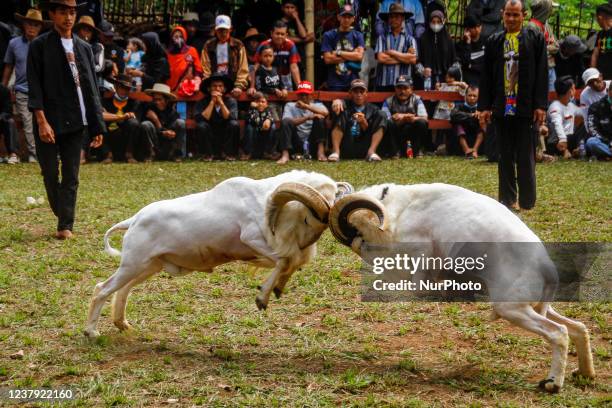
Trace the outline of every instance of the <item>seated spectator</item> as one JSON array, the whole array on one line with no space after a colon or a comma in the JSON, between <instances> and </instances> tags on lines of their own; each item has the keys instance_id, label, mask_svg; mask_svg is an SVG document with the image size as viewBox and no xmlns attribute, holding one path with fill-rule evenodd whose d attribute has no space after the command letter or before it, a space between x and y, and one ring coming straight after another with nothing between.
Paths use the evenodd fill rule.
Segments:
<instances>
[{"instance_id":1,"label":"seated spectator","mask_svg":"<svg viewBox=\"0 0 612 408\"><path fill-rule=\"evenodd\" d=\"M203 72L203 79L206 79L214 73L218 73L228 76L232 82L233 86L230 92L234 98L238 98L247 88L249 77L248 61L245 47L241 41L230 36L232 28L231 19L226 15L218 15L215 20L215 37L206 42L201 56L201 60Z\"/></svg>"},{"instance_id":2,"label":"seated spectator","mask_svg":"<svg viewBox=\"0 0 612 408\"><path fill-rule=\"evenodd\" d=\"M381 91L388 92L393 90L396 80L400 75L412 79L412 71L418 57L416 40L411 35L407 33L404 27L404 21L411 13L405 11L401 4L391 4L389 12L378 14L383 21L388 22L388 28L383 35L378 37L376 44L375 52L378 63L376 71L376 87L377 91Z\"/></svg>"},{"instance_id":3,"label":"seated spectator","mask_svg":"<svg viewBox=\"0 0 612 408\"><path fill-rule=\"evenodd\" d=\"M0 85L0 133L4 138L5 149L9 156L4 160L9 164L16 164L20 162L18 154L19 150L19 142L18 135L13 116L13 112L10 93L9 89L3 85Z\"/></svg>"},{"instance_id":4,"label":"seated spectator","mask_svg":"<svg viewBox=\"0 0 612 408\"><path fill-rule=\"evenodd\" d=\"M247 53L249 72L250 73L254 71L256 63L255 58L259 44L266 40L267 38L263 33L259 33L256 27L250 27L246 32L243 41Z\"/></svg>"},{"instance_id":5,"label":"seated spectator","mask_svg":"<svg viewBox=\"0 0 612 408\"><path fill-rule=\"evenodd\" d=\"M277 68L286 89L289 90L294 90L292 78L296 85L301 81L300 77L299 64L301 60L295 44L291 40L287 39L287 24L279 20L275 24L271 34L271 38L261 43L258 48L254 59L256 63L255 70L256 71L261 62L261 52L264 46L271 46L273 51L274 58L273 65Z\"/></svg>"},{"instance_id":6,"label":"seated spectator","mask_svg":"<svg viewBox=\"0 0 612 408\"><path fill-rule=\"evenodd\" d=\"M480 125L477 113L477 104L479 92L478 88L474 86L470 86L467 91L464 102L456 104L451 112L450 119L459 140L459 144L466 159L473 159L477 158L479 149L484 139L484 132Z\"/></svg>"},{"instance_id":7,"label":"seated spectator","mask_svg":"<svg viewBox=\"0 0 612 408\"><path fill-rule=\"evenodd\" d=\"M115 73L124 72L125 67L124 58L124 50L114 41L115 37L115 30L113 25L106 20L102 20L98 25L99 39L104 48L104 58L111 61L113 64Z\"/></svg>"},{"instance_id":8,"label":"seated spectator","mask_svg":"<svg viewBox=\"0 0 612 408\"><path fill-rule=\"evenodd\" d=\"M155 84L152 88L145 91L147 94L152 96L153 100L146 108L145 119L142 123L141 128L155 150L155 157L164 160L173 160L180 163L185 155L186 141L186 134L185 121L180 119L174 105L176 97L171 91L168 85L164 84Z\"/></svg>"},{"instance_id":9,"label":"seated spectator","mask_svg":"<svg viewBox=\"0 0 612 408\"><path fill-rule=\"evenodd\" d=\"M457 57L461 65L462 74L466 83L470 85L478 86L481 73L482 66L484 59L484 48L485 44L484 39L481 34L482 29L482 25L479 19L474 16L468 15L464 20L464 31L462 39L456 46Z\"/></svg>"},{"instance_id":10,"label":"seated spectator","mask_svg":"<svg viewBox=\"0 0 612 408\"><path fill-rule=\"evenodd\" d=\"M423 8L419 0L382 0L376 18L375 25L375 29L377 37L384 36L389 29L388 25L388 21L383 18L382 15L389 12L391 7L395 4L401 5L406 12L402 22L405 30L408 35L418 38L422 35L425 30L425 20Z\"/></svg>"},{"instance_id":11,"label":"seated spectator","mask_svg":"<svg viewBox=\"0 0 612 408\"><path fill-rule=\"evenodd\" d=\"M205 32L206 30L210 31L210 27L205 27L200 23L200 19L197 13L193 12L185 12L182 17L181 24L187 32L187 45L192 47L196 49L198 55L200 55L202 51L204 44L210 37Z\"/></svg>"},{"instance_id":12,"label":"seated spectator","mask_svg":"<svg viewBox=\"0 0 612 408\"><path fill-rule=\"evenodd\" d=\"M584 71L583 54L587 48L586 46L578 36L574 35L569 35L562 40L559 45L559 52L555 56L555 71L557 77L570 76L578 88L583 88L584 84L582 80L582 75Z\"/></svg>"},{"instance_id":13,"label":"seated spectator","mask_svg":"<svg viewBox=\"0 0 612 408\"><path fill-rule=\"evenodd\" d=\"M16 19L22 22L22 27L23 35L12 39L8 44L4 58L4 67L2 79L2 85L8 87L11 76L14 72L15 77L13 89L15 96L15 101L16 113L21 120L26 140L28 154L28 162L35 163L37 162L36 148L33 130L33 120L32 113L28 108L28 84L26 72L28 51L30 42L37 37L43 27L44 22L40 11L36 9L29 9L25 16L19 14L15 14Z\"/></svg>"},{"instance_id":14,"label":"seated spectator","mask_svg":"<svg viewBox=\"0 0 612 408\"><path fill-rule=\"evenodd\" d=\"M226 95L227 91L232 88L233 83L229 77L220 73L215 73L202 82L202 92L207 95L195 107L195 118L197 123L196 134L202 149L202 160L211 161L216 158L231 161L236 160L240 136L240 127L238 121L238 107L237 102L233 97Z\"/></svg>"},{"instance_id":15,"label":"seated spectator","mask_svg":"<svg viewBox=\"0 0 612 408\"><path fill-rule=\"evenodd\" d=\"M153 32L145 32L140 37L145 45L146 51L142 58L143 70L127 69L125 73L129 75L133 78L139 76L142 80L142 90L150 89L155 83L162 83L166 82L170 75L168 62L166 53L160 41L157 33Z\"/></svg>"},{"instance_id":16,"label":"seated spectator","mask_svg":"<svg viewBox=\"0 0 612 408\"><path fill-rule=\"evenodd\" d=\"M456 92L464 95L468 87L466 83L461 81L461 70L457 67L453 66L448 69L445 76L445 82L435 84L438 91L449 92ZM451 101L441 101L437 104L433 118L443 120L449 120L452 111L454 107L455 103Z\"/></svg>"},{"instance_id":17,"label":"seated spectator","mask_svg":"<svg viewBox=\"0 0 612 408\"><path fill-rule=\"evenodd\" d=\"M549 83L548 88L549 92L554 91L554 84L556 79L555 66L555 56L558 52L559 46L558 42L555 37L552 29L548 23L548 20L552 14L554 5L552 0L533 0L530 5L532 14L527 27L542 33L544 37L547 46L548 68L548 75Z\"/></svg>"},{"instance_id":18,"label":"seated spectator","mask_svg":"<svg viewBox=\"0 0 612 408\"><path fill-rule=\"evenodd\" d=\"M612 160L612 151L611 147L612 139L612 87L608 87L608 96L591 105L588 112L587 128L590 136L587 140L586 145L587 151L599 159Z\"/></svg>"},{"instance_id":19,"label":"seated spectator","mask_svg":"<svg viewBox=\"0 0 612 408\"><path fill-rule=\"evenodd\" d=\"M571 157L571 152L578 147L581 141L579 127L583 122L582 110L577 107L572 101L575 94L575 85L570 76L558 78L555 82L555 90L557 94L557 99L550 104L547 113L547 120L549 132L547 143L547 151L552 154L557 154L561 155L566 159Z\"/></svg>"},{"instance_id":20,"label":"seated spectator","mask_svg":"<svg viewBox=\"0 0 612 408\"><path fill-rule=\"evenodd\" d=\"M424 84L423 88L428 90L435 89L437 83L443 82L447 71L453 64L458 64L454 44L446 28L445 21L445 14L441 11L437 10L431 13L429 20L429 25L421 38L419 44L421 72Z\"/></svg>"},{"instance_id":21,"label":"seated spectator","mask_svg":"<svg viewBox=\"0 0 612 408\"><path fill-rule=\"evenodd\" d=\"M334 122L332 132L332 154L328 157L328 161L335 162L339 161L340 157L347 158L365 158L369 162L382 161L377 150L383 138L386 125L386 115L375 105L367 102L367 88L364 82L358 78L351 82L349 93L349 98L345 101L337 99L332 102L332 109L334 116Z\"/></svg>"},{"instance_id":22,"label":"seated spectator","mask_svg":"<svg viewBox=\"0 0 612 408\"><path fill-rule=\"evenodd\" d=\"M305 58L305 44L315 41L315 36L313 32L308 32L300 18L298 9L299 5L299 0L283 0L282 5L282 11L283 15L281 20L287 24L288 30L288 39L294 42L302 59Z\"/></svg>"},{"instance_id":23,"label":"seated spectator","mask_svg":"<svg viewBox=\"0 0 612 408\"><path fill-rule=\"evenodd\" d=\"M610 87L610 81L605 81L602 74L595 68L589 68L583 72L582 79L586 86L581 93L580 98L580 105L583 110L584 116L587 118L589 106L607 96L607 91Z\"/></svg>"},{"instance_id":24,"label":"seated spectator","mask_svg":"<svg viewBox=\"0 0 612 408\"><path fill-rule=\"evenodd\" d=\"M103 139L103 144L101 148L103 159L102 163L107 164L112 163L113 158L125 159L128 163L138 163L134 156L136 149L140 149L140 156L144 157L146 161L150 161L153 153L153 146L149 144L148 139L142 138L138 116L140 112L140 107L138 102L129 98L129 93L132 87L131 77L125 74L120 74L113 80L115 91L111 97L103 97L102 101L103 113L103 118L107 125L108 132Z\"/></svg>"},{"instance_id":25,"label":"seated spectator","mask_svg":"<svg viewBox=\"0 0 612 408\"><path fill-rule=\"evenodd\" d=\"M276 144L275 138L276 134L273 114L268 105L268 101L262 92L257 92L252 96L252 100L248 114L242 146L244 153L240 160L248 160L252 158L258 159L262 158L275 160L279 158L277 153L273 151Z\"/></svg>"},{"instance_id":26,"label":"seated spectator","mask_svg":"<svg viewBox=\"0 0 612 408\"><path fill-rule=\"evenodd\" d=\"M325 144L327 138L324 121L328 114L327 108L321 103L312 100L313 85L307 81L303 81L298 84L298 88L296 92L298 98L298 102L290 102L285 105L280 132L280 144L279 149L283 153L277 164L283 164L288 163L291 151L296 159L304 158L309 159L316 153L318 161L326 161L325 152Z\"/></svg>"},{"instance_id":27,"label":"seated spectator","mask_svg":"<svg viewBox=\"0 0 612 408\"><path fill-rule=\"evenodd\" d=\"M605 80L612 80L612 4L608 3L597 6L596 11L596 18L601 30L597 34L595 42L595 48L592 53L590 66L597 69L602 73Z\"/></svg>"},{"instance_id":28,"label":"seated spectator","mask_svg":"<svg viewBox=\"0 0 612 408\"><path fill-rule=\"evenodd\" d=\"M277 69L273 64L275 58L273 49L271 45L267 44L261 46L259 50L259 59L260 63L256 65L257 69L254 73L254 81L251 81L251 86L247 94L250 96L254 95L256 91L262 92L266 95L273 95L282 99L285 99L287 95L287 90L283 81ZM282 109L279 104L271 104L270 107L274 117L274 121L280 120L280 113Z\"/></svg>"},{"instance_id":29,"label":"seated spectator","mask_svg":"<svg viewBox=\"0 0 612 408\"><path fill-rule=\"evenodd\" d=\"M407 151L406 146L409 141L418 158L423 155L422 146L428 134L428 117L427 112L421 98L414 93L412 80L407 76L402 75L397 78L395 85L395 94L384 101L382 108L382 112L386 115L387 121L387 134L384 138L389 141L385 143L389 148L389 155L395 158L399 158L402 153Z\"/></svg>"},{"instance_id":30,"label":"seated spectator","mask_svg":"<svg viewBox=\"0 0 612 408\"><path fill-rule=\"evenodd\" d=\"M131 37L128 41L124 58L126 66L126 70L136 70L141 71L143 68L142 60L145 53L145 46L142 40L136 37ZM132 79L134 87L136 91L140 91L142 87L142 77L136 76Z\"/></svg>"},{"instance_id":31,"label":"seated spectator","mask_svg":"<svg viewBox=\"0 0 612 408\"><path fill-rule=\"evenodd\" d=\"M352 6L347 4L339 11L338 18L340 24L339 28L328 31L324 33L321 46L321 50L324 62L328 67L327 84L327 88L332 91L344 91L348 89L352 81L358 78L364 53L365 42L362 33L355 31L352 27L355 21L355 14Z\"/></svg>"},{"instance_id":32,"label":"seated spectator","mask_svg":"<svg viewBox=\"0 0 612 408\"><path fill-rule=\"evenodd\" d=\"M167 56L170 69L170 77L166 82L170 87L173 92L178 90L184 80L192 80L195 76L202 77L202 65L196 49L186 44L187 32L182 26L175 26L171 32L171 43L167 49Z\"/></svg>"}]
</instances>

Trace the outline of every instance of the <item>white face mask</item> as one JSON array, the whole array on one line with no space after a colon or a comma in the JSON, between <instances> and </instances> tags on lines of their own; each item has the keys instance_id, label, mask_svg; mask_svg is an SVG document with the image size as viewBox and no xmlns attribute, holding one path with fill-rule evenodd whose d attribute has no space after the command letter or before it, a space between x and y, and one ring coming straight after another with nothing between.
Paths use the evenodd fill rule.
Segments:
<instances>
[{"instance_id":1,"label":"white face mask","mask_svg":"<svg viewBox=\"0 0 612 408\"><path fill-rule=\"evenodd\" d=\"M437 24L431 23L430 26L431 30L435 33L437 33L441 31L443 29L444 25L442 24Z\"/></svg>"}]
</instances>

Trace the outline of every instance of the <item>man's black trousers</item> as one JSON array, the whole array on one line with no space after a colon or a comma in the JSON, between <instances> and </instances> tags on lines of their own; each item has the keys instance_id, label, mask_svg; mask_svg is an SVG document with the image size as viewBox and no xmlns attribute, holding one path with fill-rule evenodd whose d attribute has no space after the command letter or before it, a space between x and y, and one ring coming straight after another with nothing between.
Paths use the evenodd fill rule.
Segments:
<instances>
[{"instance_id":1,"label":"man's black trousers","mask_svg":"<svg viewBox=\"0 0 612 408\"><path fill-rule=\"evenodd\" d=\"M499 156L498 168L499 178L499 201L506 206L510 206L518 201L519 206L524 209L530 209L534 207L536 200L535 148L537 140L533 122L531 118L515 117L494 118L494 125L498 140Z\"/></svg>"},{"instance_id":2,"label":"man's black trousers","mask_svg":"<svg viewBox=\"0 0 612 408\"><path fill-rule=\"evenodd\" d=\"M57 230L72 230L75 216L75 208L79 181L80 153L86 130L84 129L75 132L55 135L55 143L45 143L41 141L37 125L35 127L35 139L37 156L42 173L49 203L53 212L58 219L58 225ZM61 182L59 178L59 168L61 162Z\"/></svg>"}]
</instances>

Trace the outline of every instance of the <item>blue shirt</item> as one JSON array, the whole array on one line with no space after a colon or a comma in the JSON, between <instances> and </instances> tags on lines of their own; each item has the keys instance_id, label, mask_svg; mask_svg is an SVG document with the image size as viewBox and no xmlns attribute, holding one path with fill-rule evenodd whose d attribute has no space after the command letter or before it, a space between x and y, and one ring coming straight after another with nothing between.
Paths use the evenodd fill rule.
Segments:
<instances>
[{"instance_id":1,"label":"blue shirt","mask_svg":"<svg viewBox=\"0 0 612 408\"><path fill-rule=\"evenodd\" d=\"M401 53L407 53L410 48L417 50L417 44L415 39L402 28L398 36L394 37L391 31L387 31L384 36L378 37L375 49L376 54L387 51L392 49ZM412 65L403 63L395 64L385 64L379 63L377 66L376 85L379 87L384 86L394 86L396 78L401 75L405 75L412 78Z\"/></svg>"},{"instance_id":2,"label":"blue shirt","mask_svg":"<svg viewBox=\"0 0 612 408\"><path fill-rule=\"evenodd\" d=\"M334 53L338 50L348 51L352 51L359 47L365 48L365 44L363 34L357 31L353 30L346 32L339 32L336 28L324 33L321 46L321 53L329 52ZM344 62L337 64L328 65L328 73L327 82L329 90L341 91L349 89L351 80L358 78L359 72L355 69L350 69L352 65L354 68L361 63L351 61L351 65Z\"/></svg>"},{"instance_id":3,"label":"blue shirt","mask_svg":"<svg viewBox=\"0 0 612 408\"><path fill-rule=\"evenodd\" d=\"M26 72L29 43L23 35L18 37L14 38L9 42L4 59L4 63L7 64L14 65L15 73L15 91L24 93L28 93L28 84Z\"/></svg>"}]
</instances>

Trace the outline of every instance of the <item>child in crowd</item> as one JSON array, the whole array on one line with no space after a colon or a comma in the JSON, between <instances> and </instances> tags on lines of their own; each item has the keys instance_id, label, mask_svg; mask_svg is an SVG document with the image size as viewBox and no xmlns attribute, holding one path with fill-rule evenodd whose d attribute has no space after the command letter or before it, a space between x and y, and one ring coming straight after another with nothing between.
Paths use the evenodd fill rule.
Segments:
<instances>
[{"instance_id":1,"label":"child in crowd","mask_svg":"<svg viewBox=\"0 0 612 408\"><path fill-rule=\"evenodd\" d=\"M275 142L274 138L275 130L273 114L269 106L265 95L261 92L256 92L253 96L248 115L243 144L244 154L240 159L247 160L251 158L262 158L276 160L278 155L273 153Z\"/></svg>"},{"instance_id":2,"label":"child in crowd","mask_svg":"<svg viewBox=\"0 0 612 408\"><path fill-rule=\"evenodd\" d=\"M274 51L271 45L262 45L259 51L259 60L260 64L255 73L255 80L249 91L249 95L254 95L257 90L265 95L273 95L282 99L285 99L287 95L287 90L276 67L273 66L274 60ZM273 102L270 106L275 122L279 120L281 113L281 106Z\"/></svg>"},{"instance_id":3,"label":"child in crowd","mask_svg":"<svg viewBox=\"0 0 612 408\"><path fill-rule=\"evenodd\" d=\"M145 53L145 46L142 40L135 37L131 37L128 41L124 58L125 63L126 71L129 75L130 70L142 70L142 58ZM142 84L142 78L135 75L132 79L135 90L140 91Z\"/></svg>"},{"instance_id":4,"label":"child in crowd","mask_svg":"<svg viewBox=\"0 0 612 408\"><path fill-rule=\"evenodd\" d=\"M464 102L455 104L454 108L451 113L450 119L458 138L460 146L466 159L474 159L478 157L478 150L484 139L484 133L480 126L477 114L477 105L479 90L477 86L470 86L467 90Z\"/></svg>"},{"instance_id":5,"label":"child in crowd","mask_svg":"<svg viewBox=\"0 0 612 408\"><path fill-rule=\"evenodd\" d=\"M436 84L437 91L453 92L457 92L464 95L468 87L466 83L461 81L461 72L460 68L453 66L448 69L445 79L446 82ZM455 102L449 101L440 101L437 106L433 117L434 119L449 120L452 111L455 105Z\"/></svg>"}]
</instances>

